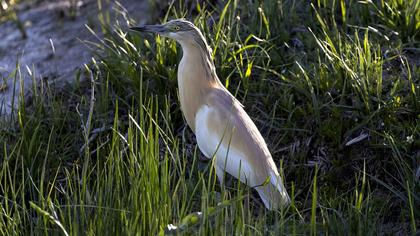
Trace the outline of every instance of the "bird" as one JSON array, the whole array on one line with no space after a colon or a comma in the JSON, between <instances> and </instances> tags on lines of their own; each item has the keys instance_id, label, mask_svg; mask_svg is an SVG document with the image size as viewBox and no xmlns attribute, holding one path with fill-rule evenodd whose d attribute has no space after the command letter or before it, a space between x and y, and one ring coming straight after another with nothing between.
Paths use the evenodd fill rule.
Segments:
<instances>
[{"instance_id":1,"label":"bird","mask_svg":"<svg viewBox=\"0 0 420 236\"><path fill-rule=\"evenodd\" d=\"M265 207L270 210L277 210L290 205L290 199L270 152L264 139L256 126L244 109L243 105L229 92L219 79L216 73L216 68L212 56L212 51L200 30L192 23L184 19L174 19L162 24L154 25L142 25L129 28L133 31L154 33L176 41L182 47L182 57L178 65L177 78L179 97L182 112L188 125L195 135L199 150L209 159L214 159L215 172L222 187L224 178L226 172L257 191Z\"/></svg>"}]
</instances>

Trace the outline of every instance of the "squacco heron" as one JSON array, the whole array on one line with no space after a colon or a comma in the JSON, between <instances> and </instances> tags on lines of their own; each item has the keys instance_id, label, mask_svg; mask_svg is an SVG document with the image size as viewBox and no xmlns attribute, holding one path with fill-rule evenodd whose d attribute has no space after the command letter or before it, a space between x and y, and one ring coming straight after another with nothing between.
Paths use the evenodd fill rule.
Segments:
<instances>
[{"instance_id":1,"label":"squacco heron","mask_svg":"<svg viewBox=\"0 0 420 236\"><path fill-rule=\"evenodd\" d=\"M177 75L181 108L187 123L194 133L200 150L208 158L214 158L216 173L222 186L225 172L237 178L242 182L256 189L260 196L266 208L273 210L287 205L290 200L276 166L262 136L254 123L245 111L241 103L223 86L217 75L210 48L200 30L189 21L178 19L159 25L148 25L129 28L136 31L156 33L160 35L177 41L182 47L183 55L178 67Z\"/></svg>"}]
</instances>

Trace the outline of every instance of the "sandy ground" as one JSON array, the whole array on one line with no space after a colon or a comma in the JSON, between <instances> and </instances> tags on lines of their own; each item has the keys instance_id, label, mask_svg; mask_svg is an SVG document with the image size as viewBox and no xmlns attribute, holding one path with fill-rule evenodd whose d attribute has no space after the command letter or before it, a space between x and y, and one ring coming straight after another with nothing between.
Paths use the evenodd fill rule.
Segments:
<instances>
[{"instance_id":1,"label":"sandy ground","mask_svg":"<svg viewBox=\"0 0 420 236\"><path fill-rule=\"evenodd\" d=\"M37 82L46 82L55 84L56 90L68 83L74 83L76 79L75 72L78 68L83 68L84 64L89 62L92 56L90 51L83 41L90 41L97 42L97 40L84 25L89 25L94 31L99 33L98 10L97 0L87 0L79 1L77 5L77 14L75 18L70 16L69 0L50 0L18 6L18 16L25 26L27 38L23 38L15 23L11 21L0 23L0 117L9 114L12 110L13 95L17 96L20 91L19 82L12 76L18 61L24 84L24 94L30 94L34 77ZM118 2L127 9L131 17L142 23L149 19L147 0L122 0ZM112 11L116 6L115 1L109 1L110 3L103 7L103 11Z\"/></svg>"}]
</instances>

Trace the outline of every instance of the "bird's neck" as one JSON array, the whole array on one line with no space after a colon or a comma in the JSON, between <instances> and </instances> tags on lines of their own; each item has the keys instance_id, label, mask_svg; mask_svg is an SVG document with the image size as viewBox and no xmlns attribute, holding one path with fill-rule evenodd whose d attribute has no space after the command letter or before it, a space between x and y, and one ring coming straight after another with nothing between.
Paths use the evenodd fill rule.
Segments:
<instances>
[{"instance_id":1,"label":"bird's neck","mask_svg":"<svg viewBox=\"0 0 420 236\"><path fill-rule=\"evenodd\" d=\"M213 89L219 87L221 84L214 70L214 65L212 60L209 56L209 53L203 51L203 50L199 45L192 43L185 42L181 44L183 55L178 67L178 79L179 93L181 105L181 108L189 126L195 133L195 115L200 107L205 104L206 95Z\"/></svg>"}]
</instances>

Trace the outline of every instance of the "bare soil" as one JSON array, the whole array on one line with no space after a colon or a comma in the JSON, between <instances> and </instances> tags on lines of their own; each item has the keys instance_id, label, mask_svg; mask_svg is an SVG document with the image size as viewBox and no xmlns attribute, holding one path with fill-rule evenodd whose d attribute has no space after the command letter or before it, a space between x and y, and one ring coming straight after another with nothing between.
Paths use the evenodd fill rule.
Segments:
<instances>
[{"instance_id":1,"label":"bare soil","mask_svg":"<svg viewBox=\"0 0 420 236\"><path fill-rule=\"evenodd\" d=\"M85 25L87 25L100 34L100 24L98 19L99 9L97 0L70 1L66 0L45 1L26 1L16 7L17 16L24 26L27 37L25 38L14 21L7 21L0 24L0 117L9 114L16 105L16 97L20 92L20 81L13 76L17 63L19 63L24 87L24 94L30 94L34 79L38 85L44 83L53 84L55 89L60 89L65 85L76 81L76 70L80 69L91 60L92 52L86 45L86 41L98 41ZM121 0L120 4L127 9L128 13L140 23L147 21L149 16L148 0ZM102 12L112 12L112 8L117 6L116 1L102 1L106 5L102 6ZM111 24L116 21L116 17L111 16Z\"/></svg>"}]
</instances>

